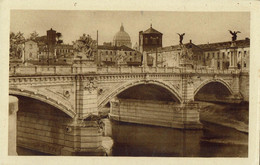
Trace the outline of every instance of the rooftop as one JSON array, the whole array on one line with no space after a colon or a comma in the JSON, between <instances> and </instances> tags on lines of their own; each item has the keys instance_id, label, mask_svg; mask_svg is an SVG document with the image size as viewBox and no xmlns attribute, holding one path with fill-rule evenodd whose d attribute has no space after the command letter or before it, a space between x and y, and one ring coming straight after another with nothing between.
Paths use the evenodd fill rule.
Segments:
<instances>
[{"instance_id":1,"label":"rooftop","mask_svg":"<svg viewBox=\"0 0 260 165\"><path fill-rule=\"evenodd\" d=\"M135 50L124 45L118 47L116 46L103 45L99 45L98 48L98 49L105 50L116 50L131 51L135 51Z\"/></svg>"},{"instance_id":2,"label":"rooftop","mask_svg":"<svg viewBox=\"0 0 260 165\"><path fill-rule=\"evenodd\" d=\"M158 31L153 28L152 27L152 23L150 27L150 28L142 32L144 34L162 34L162 33Z\"/></svg>"}]
</instances>

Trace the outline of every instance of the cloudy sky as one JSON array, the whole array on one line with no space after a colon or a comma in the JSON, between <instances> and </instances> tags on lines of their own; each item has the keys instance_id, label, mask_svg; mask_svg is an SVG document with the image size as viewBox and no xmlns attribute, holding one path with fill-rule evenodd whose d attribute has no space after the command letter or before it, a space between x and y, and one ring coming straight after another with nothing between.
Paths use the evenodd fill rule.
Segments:
<instances>
[{"instance_id":1,"label":"cloudy sky","mask_svg":"<svg viewBox=\"0 0 260 165\"><path fill-rule=\"evenodd\" d=\"M178 44L178 35L175 33L187 33L184 37L184 43L189 41L190 39L196 44L227 41L231 40L231 36L227 30L237 30L242 32L238 35L238 39L250 38L250 14L247 12L167 12L129 11L74 11L70 10L66 11L42 10L11 10L11 17L10 30L14 32L22 31L27 38L31 32L36 31L41 35L46 35L46 30L51 28L63 34L64 43L70 43L77 39L84 33L91 35L96 40L96 31L99 30L99 44L112 41L115 33L119 31L121 23L123 23L125 30L130 36L133 46L138 40L138 35L139 31L148 29L152 23L153 28L163 33L163 46L166 46Z\"/></svg>"}]
</instances>

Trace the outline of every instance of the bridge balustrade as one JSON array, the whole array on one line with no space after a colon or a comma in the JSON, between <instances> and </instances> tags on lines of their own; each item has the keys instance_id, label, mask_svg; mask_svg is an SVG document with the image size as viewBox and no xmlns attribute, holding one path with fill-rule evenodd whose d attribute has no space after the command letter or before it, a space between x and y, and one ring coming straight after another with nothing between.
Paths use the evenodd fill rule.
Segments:
<instances>
[{"instance_id":1,"label":"bridge balustrade","mask_svg":"<svg viewBox=\"0 0 260 165\"><path fill-rule=\"evenodd\" d=\"M10 66L9 69L9 75L35 75L54 74L77 74L92 73L105 74L114 73L118 74L123 73L184 73L191 74L189 73L206 74L237 74L241 71L239 70L225 70L203 69L190 69L186 68L166 67L142 67L138 66L124 67L117 67L113 66L109 67L100 67L84 66L80 67L72 66Z\"/></svg>"}]
</instances>

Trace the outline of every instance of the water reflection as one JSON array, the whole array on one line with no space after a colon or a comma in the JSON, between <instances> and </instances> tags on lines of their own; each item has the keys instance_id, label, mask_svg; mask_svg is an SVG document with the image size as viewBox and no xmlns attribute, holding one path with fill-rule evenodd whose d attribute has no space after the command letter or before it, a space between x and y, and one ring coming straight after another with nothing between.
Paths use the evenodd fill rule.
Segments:
<instances>
[{"instance_id":1,"label":"water reflection","mask_svg":"<svg viewBox=\"0 0 260 165\"><path fill-rule=\"evenodd\" d=\"M184 130L168 128L143 125L126 123L111 121L112 131L112 137L114 141L114 145L112 151L112 155L117 156L166 156L177 157L247 157L247 148L248 150L247 141L248 135L237 131L231 128L216 125L207 123L203 123L205 129L201 130Z\"/></svg>"}]
</instances>

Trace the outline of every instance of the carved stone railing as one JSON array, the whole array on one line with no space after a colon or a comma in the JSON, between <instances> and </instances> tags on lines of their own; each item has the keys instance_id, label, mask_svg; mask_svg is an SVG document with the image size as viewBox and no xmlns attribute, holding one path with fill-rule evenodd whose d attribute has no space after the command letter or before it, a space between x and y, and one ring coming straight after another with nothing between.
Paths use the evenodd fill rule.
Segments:
<instances>
[{"instance_id":1,"label":"carved stone railing","mask_svg":"<svg viewBox=\"0 0 260 165\"><path fill-rule=\"evenodd\" d=\"M61 75L82 74L94 73L97 74L113 74L134 73L186 73L190 74L194 73L195 74L236 74L240 73L240 70L225 70L203 69L190 69L186 68L168 67L138 67L134 66L130 67L100 67L90 66L86 67L84 66L80 67L74 66L10 66L9 69L9 75L11 76L28 75Z\"/></svg>"}]
</instances>

